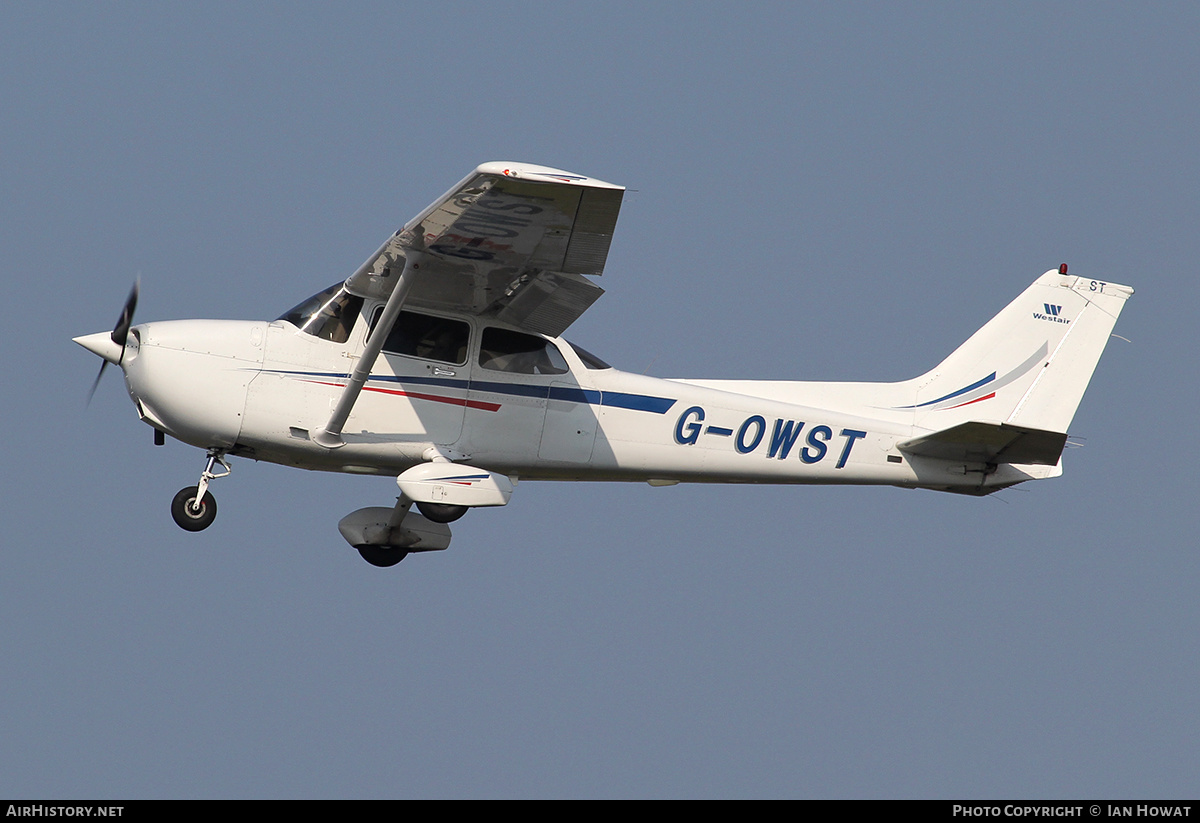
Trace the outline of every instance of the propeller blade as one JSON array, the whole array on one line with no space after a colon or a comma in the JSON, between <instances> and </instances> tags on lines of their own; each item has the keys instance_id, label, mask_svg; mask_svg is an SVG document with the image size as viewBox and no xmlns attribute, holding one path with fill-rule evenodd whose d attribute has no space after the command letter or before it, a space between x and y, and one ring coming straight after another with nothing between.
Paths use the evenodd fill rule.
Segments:
<instances>
[{"instance_id":1,"label":"propeller blade","mask_svg":"<svg viewBox=\"0 0 1200 823\"><path fill-rule=\"evenodd\" d=\"M134 283L120 316L110 335L111 342L120 348L109 349L102 332L73 339L102 358L101 366L89 392L86 406L90 404L109 362L121 363L137 303L140 286L140 276Z\"/></svg>"},{"instance_id":2,"label":"propeller blade","mask_svg":"<svg viewBox=\"0 0 1200 823\"><path fill-rule=\"evenodd\" d=\"M129 331L132 325L133 314L136 308L140 286L140 277L133 286L120 316L111 334L112 341L123 348L127 340Z\"/></svg>"},{"instance_id":3,"label":"propeller blade","mask_svg":"<svg viewBox=\"0 0 1200 823\"><path fill-rule=\"evenodd\" d=\"M85 408L89 406L102 377L104 371L108 364L108 360L102 360L101 366L89 392L87 400L85 404Z\"/></svg>"}]
</instances>

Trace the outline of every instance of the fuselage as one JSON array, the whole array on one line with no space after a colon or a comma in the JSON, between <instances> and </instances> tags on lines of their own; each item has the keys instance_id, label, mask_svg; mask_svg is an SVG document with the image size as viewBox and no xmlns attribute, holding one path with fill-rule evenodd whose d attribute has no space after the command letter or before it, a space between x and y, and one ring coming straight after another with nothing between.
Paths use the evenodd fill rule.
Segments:
<instances>
[{"instance_id":1,"label":"fuselage","mask_svg":"<svg viewBox=\"0 0 1200 823\"><path fill-rule=\"evenodd\" d=\"M155 322L134 326L122 362L128 390L143 421L178 439L201 448L308 469L394 476L437 453L519 479L646 481L663 485L676 482L885 484L965 491L1015 483L1036 476L1009 465L985 471L964 464L902 456L895 446L917 433L904 403L907 384L841 384L762 381L693 381L660 379L613 369L561 338L536 337L473 316L414 312L408 320L418 331L380 356L343 430L344 447L329 450L312 440L340 396L369 330L367 320L379 307L368 303L342 330L318 335L286 319L269 322L198 320ZM872 407L862 402L866 397L887 401Z\"/></svg>"}]
</instances>

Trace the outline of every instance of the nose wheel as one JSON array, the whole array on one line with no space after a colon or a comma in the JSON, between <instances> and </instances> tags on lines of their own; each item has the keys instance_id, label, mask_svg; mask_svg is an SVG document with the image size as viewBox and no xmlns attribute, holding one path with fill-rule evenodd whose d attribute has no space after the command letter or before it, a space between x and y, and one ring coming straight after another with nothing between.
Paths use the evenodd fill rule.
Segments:
<instances>
[{"instance_id":1,"label":"nose wheel","mask_svg":"<svg viewBox=\"0 0 1200 823\"><path fill-rule=\"evenodd\" d=\"M215 520L217 509L215 499L208 489L209 481L229 475L232 469L224 459L223 451L210 450L205 468L201 475L198 485L185 488L177 493L171 503L171 514L176 524L185 531L197 532L208 528ZM223 470L215 473L214 469L219 464Z\"/></svg>"},{"instance_id":2,"label":"nose wheel","mask_svg":"<svg viewBox=\"0 0 1200 823\"><path fill-rule=\"evenodd\" d=\"M171 504L171 514L176 524L185 530L195 532L203 530L210 526L215 519L217 510L215 499L211 493L206 491L201 498L198 485L181 489L175 496Z\"/></svg>"}]
</instances>

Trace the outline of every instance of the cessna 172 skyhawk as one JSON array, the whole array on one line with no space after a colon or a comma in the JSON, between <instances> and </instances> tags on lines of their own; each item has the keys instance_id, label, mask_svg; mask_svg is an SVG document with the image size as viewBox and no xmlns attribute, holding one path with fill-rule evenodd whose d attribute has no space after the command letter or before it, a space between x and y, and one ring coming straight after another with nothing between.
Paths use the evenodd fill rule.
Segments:
<instances>
[{"instance_id":1,"label":"cessna 172 skyhawk","mask_svg":"<svg viewBox=\"0 0 1200 823\"><path fill-rule=\"evenodd\" d=\"M1066 265L1045 274L933 370L915 379L890 384L742 380L664 380L619 371L560 336L603 292L590 278L603 272L624 189L598 180L531 164L485 163L394 234L351 275L270 322L191 320L132 324L136 286L115 329L75 340L123 371L130 398L160 445L166 434L208 451L200 482L176 494L171 513L181 528L197 532L212 524L217 509L208 484L229 473L228 455L317 470L394 476L401 492L394 506L362 508L340 520L340 532L372 565L393 566L410 552L446 549L452 522L469 508L506 505L518 479L644 481L656 486L687 482L883 484L982 495L1022 482L1059 475L1066 432L1131 288L1068 275Z\"/></svg>"}]
</instances>

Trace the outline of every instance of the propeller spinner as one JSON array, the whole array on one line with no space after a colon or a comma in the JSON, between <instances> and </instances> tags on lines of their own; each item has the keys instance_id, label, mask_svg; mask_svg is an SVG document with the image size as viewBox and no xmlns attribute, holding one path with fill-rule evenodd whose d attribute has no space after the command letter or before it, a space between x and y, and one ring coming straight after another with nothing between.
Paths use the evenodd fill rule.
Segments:
<instances>
[{"instance_id":1,"label":"propeller spinner","mask_svg":"<svg viewBox=\"0 0 1200 823\"><path fill-rule=\"evenodd\" d=\"M101 357L103 361L88 396L89 405L108 363L120 365L122 360L139 294L140 281L135 281L119 318L111 333L107 335L103 332L74 338L75 342Z\"/></svg>"}]
</instances>

